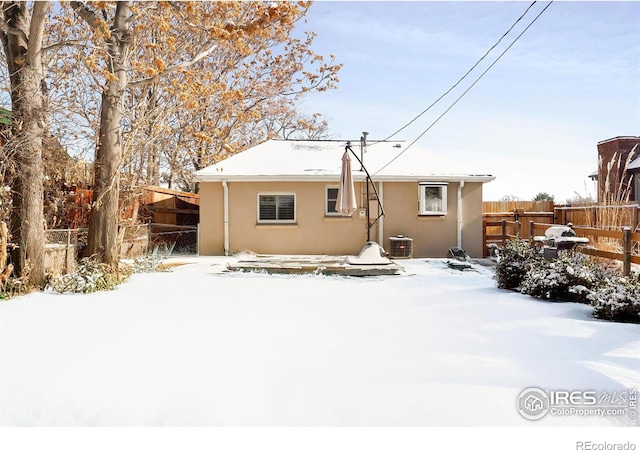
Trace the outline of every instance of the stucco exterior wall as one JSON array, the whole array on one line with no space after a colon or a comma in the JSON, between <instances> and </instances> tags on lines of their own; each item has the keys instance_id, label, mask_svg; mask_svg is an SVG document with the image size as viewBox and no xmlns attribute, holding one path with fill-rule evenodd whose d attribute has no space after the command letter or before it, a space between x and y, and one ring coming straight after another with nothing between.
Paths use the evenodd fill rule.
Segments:
<instances>
[{"instance_id":1,"label":"stucco exterior wall","mask_svg":"<svg viewBox=\"0 0 640 450\"><path fill-rule=\"evenodd\" d=\"M483 183L465 183L462 192L463 213L462 228L462 246L469 256L476 258L480 258L484 256L483 241Z\"/></svg>"},{"instance_id":2,"label":"stucco exterior wall","mask_svg":"<svg viewBox=\"0 0 640 450\"><path fill-rule=\"evenodd\" d=\"M449 257L448 251L450 247L457 246L457 197L458 183L449 183L447 191L447 214L443 216L419 216L418 211L418 188L417 183L384 183L383 190L383 201L385 212L383 227L385 248L389 247L389 237L402 235L413 239L413 257ZM462 193L463 214L462 235L462 246L471 257L482 257L482 183L465 183Z\"/></svg>"},{"instance_id":3,"label":"stucco exterior wall","mask_svg":"<svg viewBox=\"0 0 640 450\"><path fill-rule=\"evenodd\" d=\"M200 203L199 242L199 254L204 255L224 255L224 221L223 198L223 188L222 183L207 182L207 183L199 183Z\"/></svg>"},{"instance_id":4,"label":"stucco exterior wall","mask_svg":"<svg viewBox=\"0 0 640 450\"><path fill-rule=\"evenodd\" d=\"M231 254L245 250L266 254L322 254L335 255L358 254L366 241L366 220L359 218L357 211L351 218L325 216L325 188L336 184L320 182L228 182L229 194L229 250ZM418 184L414 182L393 183L389 182L383 184L382 194L385 211L382 246L387 250L390 236L404 235L414 239L413 257L448 257L448 248L457 245L457 183L449 183L447 198L448 212L445 217L419 217L418 212ZM200 255L224 255L223 192L222 183L204 182L200 184L201 205L200 210ZM473 257L482 257L482 183L466 183L463 190L463 247ZM259 194L296 194L296 224L257 224L257 206ZM371 229L371 240L379 241L378 226ZM358 204L362 207L363 196L358 194ZM356 192L361 192L362 184L356 183ZM371 212L372 220L377 214Z\"/></svg>"}]
</instances>

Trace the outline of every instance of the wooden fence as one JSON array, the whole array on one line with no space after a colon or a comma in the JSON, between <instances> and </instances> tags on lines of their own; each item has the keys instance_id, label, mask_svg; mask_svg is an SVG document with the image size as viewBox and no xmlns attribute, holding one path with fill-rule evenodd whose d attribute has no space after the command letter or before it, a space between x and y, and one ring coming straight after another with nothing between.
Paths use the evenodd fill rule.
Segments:
<instances>
[{"instance_id":1,"label":"wooden fence","mask_svg":"<svg viewBox=\"0 0 640 450\"><path fill-rule=\"evenodd\" d=\"M537 222L566 224L570 222L574 225L605 229L620 229L625 226L631 227L634 231L640 227L640 205L634 202L630 202L618 204L610 204L602 203L579 205L556 205L551 201L514 201L508 202L492 201L483 203L483 218L490 221L510 220L515 221L525 218L533 219Z\"/></svg>"},{"instance_id":2,"label":"wooden fence","mask_svg":"<svg viewBox=\"0 0 640 450\"><path fill-rule=\"evenodd\" d=\"M521 222L517 220L509 221L505 219L497 221L483 220L483 239L484 257L489 256L489 246L496 245L501 248L503 247L506 240L516 237L521 236ZM492 231L498 229L500 231Z\"/></svg>"},{"instance_id":3,"label":"wooden fence","mask_svg":"<svg viewBox=\"0 0 640 450\"><path fill-rule=\"evenodd\" d=\"M624 226L628 226L635 230L638 228L639 216L637 203L629 203L627 204L615 205L599 204L572 206L563 206L554 208L555 216L558 223L566 224L570 222L575 225L606 229L620 229Z\"/></svg>"},{"instance_id":4,"label":"wooden fence","mask_svg":"<svg viewBox=\"0 0 640 450\"><path fill-rule=\"evenodd\" d=\"M602 238L617 241L621 251L616 251L600 250L592 246L577 246L576 251L585 254L597 257L622 261L623 265L623 275L628 276L631 271L631 263L640 264L640 255L632 254L632 248L640 242L640 233L632 231L630 227L625 227L621 230L606 230L589 227L577 226L572 227L579 237L587 237L591 240ZM527 226L523 227L520 221L512 221L502 220L500 223L501 234L491 235L485 235L485 250L488 244L495 243L503 247L506 240L519 236L523 236L523 230L528 229L528 236L543 235L546 229L554 225L547 223L536 223L533 221L529 221Z\"/></svg>"},{"instance_id":5,"label":"wooden fence","mask_svg":"<svg viewBox=\"0 0 640 450\"><path fill-rule=\"evenodd\" d=\"M483 246L486 257L488 254L488 245L493 244L500 245L506 232L503 228L503 221L514 223L516 222L533 220L537 222L553 224L555 222L554 207L553 201L490 201L488 202L483 202L483 235L484 239ZM511 229L511 234L518 234L525 239L533 236L528 234L528 230L521 230L517 233Z\"/></svg>"},{"instance_id":6,"label":"wooden fence","mask_svg":"<svg viewBox=\"0 0 640 450\"><path fill-rule=\"evenodd\" d=\"M483 213L503 213L507 211L512 211L519 210L531 212L533 211L538 212L554 212L554 201L485 201L483 204Z\"/></svg>"},{"instance_id":7,"label":"wooden fence","mask_svg":"<svg viewBox=\"0 0 640 450\"><path fill-rule=\"evenodd\" d=\"M199 194L172 190L163 188L156 186L148 186L144 188L143 203L145 208L153 214L151 218L153 223L196 226L199 221L199 212L200 198Z\"/></svg>"},{"instance_id":8,"label":"wooden fence","mask_svg":"<svg viewBox=\"0 0 640 450\"><path fill-rule=\"evenodd\" d=\"M486 245L502 243L504 235L518 235L525 239L534 237L536 233L527 226L521 227L516 233L515 228L515 222L526 223L532 221L536 223L550 225L555 223L560 224L572 223L576 227L585 227L591 229L612 230L620 232L625 227L630 227L632 232L638 230L640 223L640 205L632 202L618 205L600 204L594 204L574 206L555 206L551 201L534 201L528 202L516 201L511 202L483 202L483 229L485 256L489 253ZM502 225L505 220L507 225Z\"/></svg>"}]
</instances>

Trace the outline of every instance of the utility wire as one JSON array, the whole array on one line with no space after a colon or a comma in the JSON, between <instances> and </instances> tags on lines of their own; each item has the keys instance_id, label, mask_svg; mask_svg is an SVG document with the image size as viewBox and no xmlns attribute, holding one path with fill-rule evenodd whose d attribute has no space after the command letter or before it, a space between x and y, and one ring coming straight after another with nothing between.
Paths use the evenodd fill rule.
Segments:
<instances>
[{"instance_id":1,"label":"utility wire","mask_svg":"<svg viewBox=\"0 0 640 450\"><path fill-rule=\"evenodd\" d=\"M405 125L386 138L379 142L383 142L388 140L393 137L416 121L419 118L427 112L448 94L462 82L488 55L491 51L497 47L500 43L513 29L535 4L538 1L533 1L524 12L500 38L460 79L443 94L418 115Z\"/></svg>"},{"instance_id":2,"label":"utility wire","mask_svg":"<svg viewBox=\"0 0 640 450\"><path fill-rule=\"evenodd\" d=\"M468 91L475 86L478 82L501 58L537 20L548 8L553 2L552 0L547 5L533 20L515 39L498 57L452 104L425 130L413 141L390 161L372 175L376 175L387 167L397 159L420 139L450 110L457 104Z\"/></svg>"}]
</instances>

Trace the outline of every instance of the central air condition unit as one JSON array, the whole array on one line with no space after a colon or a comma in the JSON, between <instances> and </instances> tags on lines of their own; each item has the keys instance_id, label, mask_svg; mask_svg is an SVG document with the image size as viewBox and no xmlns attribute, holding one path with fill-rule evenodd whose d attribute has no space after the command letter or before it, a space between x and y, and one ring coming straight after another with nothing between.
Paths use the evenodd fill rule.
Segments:
<instances>
[{"instance_id":1,"label":"central air condition unit","mask_svg":"<svg viewBox=\"0 0 640 450\"><path fill-rule=\"evenodd\" d=\"M392 258L411 258L413 250L413 239L400 235L389 238L390 242L389 257Z\"/></svg>"}]
</instances>

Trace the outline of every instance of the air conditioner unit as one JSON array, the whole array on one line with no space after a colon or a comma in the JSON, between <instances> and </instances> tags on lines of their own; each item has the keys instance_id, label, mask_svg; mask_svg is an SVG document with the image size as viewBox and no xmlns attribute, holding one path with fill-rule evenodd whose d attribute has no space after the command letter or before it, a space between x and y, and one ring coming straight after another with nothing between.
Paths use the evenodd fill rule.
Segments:
<instances>
[{"instance_id":1,"label":"air conditioner unit","mask_svg":"<svg viewBox=\"0 0 640 450\"><path fill-rule=\"evenodd\" d=\"M413 250L413 239L400 235L394 237L390 237L389 258L411 258Z\"/></svg>"}]
</instances>

